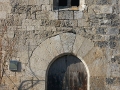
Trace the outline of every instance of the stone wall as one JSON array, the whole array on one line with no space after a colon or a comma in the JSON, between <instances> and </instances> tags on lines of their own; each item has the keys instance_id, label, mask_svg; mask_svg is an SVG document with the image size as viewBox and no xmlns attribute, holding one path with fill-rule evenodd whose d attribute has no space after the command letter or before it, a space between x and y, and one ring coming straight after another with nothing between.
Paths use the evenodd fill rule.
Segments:
<instances>
[{"instance_id":1,"label":"stone wall","mask_svg":"<svg viewBox=\"0 0 120 90\"><path fill-rule=\"evenodd\" d=\"M120 29L120 0L85 0L84 9L76 10L53 10L53 0L0 0L0 64L0 70L1 68L0 77L1 75L0 82L0 90L45 90L47 68L54 58L59 57L59 55L67 53L71 53L81 59L88 68L90 77L88 83L90 87L90 90L119 90L120 88ZM21 62L21 72L13 72L9 70L9 60L16 60Z\"/></svg>"}]
</instances>

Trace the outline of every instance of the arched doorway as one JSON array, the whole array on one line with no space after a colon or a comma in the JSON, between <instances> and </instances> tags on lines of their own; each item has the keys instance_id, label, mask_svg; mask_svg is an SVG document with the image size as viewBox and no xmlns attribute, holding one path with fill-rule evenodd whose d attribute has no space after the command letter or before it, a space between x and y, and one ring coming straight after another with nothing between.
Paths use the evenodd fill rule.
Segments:
<instances>
[{"instance_id":1,"label":"arched doorway","mask_svg":"<svg viewBox=\"0 0 120 90\"><path fill-rule=\"evenodd\" d=\"M65 55L61 57L60 57L53 62L50 67L48 71L47 82L47 90L87 90L87 73L84 65L81 60L76 57L73 55Z\"/></svg>"}]
</instances>

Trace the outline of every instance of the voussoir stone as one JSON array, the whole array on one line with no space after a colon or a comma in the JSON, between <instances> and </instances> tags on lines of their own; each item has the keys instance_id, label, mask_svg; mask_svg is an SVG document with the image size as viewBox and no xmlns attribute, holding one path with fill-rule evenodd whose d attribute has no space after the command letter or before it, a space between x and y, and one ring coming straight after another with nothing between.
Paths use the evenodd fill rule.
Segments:
<instances>
[{"instance_id":1,"label":"voussoir stone","mask_svg":"<svg viewBox=\"0 0 120 90\"><path fill-rule=\"evenodd\" d=\"M63 49L61 40L59 35L56 36L51 38L50 39L49 47L47 49L53 56L54 57L55 57L63 53L64 52Z\"/></svg>"},{"instance_id":2,"label":"voussoir stone","mask_svg":"<svg viewBox=\"0 0 120 90\"><path fill-rule=\"evenodd\" d=\"M94 43L90 40L86 38L83 42L80 48L79 49L77 54L82 57L83 57L94 47Z\"/></svg>"},{"instance_id":3,"label":"voussoir stone","mask_svg":"<svg viewBox=\"0 0 120 90\"><path fill-rule=\"evenodd\" d=\"M80 35L76 35L76 37L73 47L73 53L76 54L77 54L78 51L82 44L85 39L85 38Z\"/></svg>"},{"instance_id":4,"label":"voussoir stone","mask_svg":"<svg viewBox=\"0 0 120 90\"><path fill-rule=\"evenodd\" d=\"M65 53L69 53L72 52L73 48L73 45L75 41L75 34L71 33L62 33L64 34L60 34L60 36L62 43L63 48Z\"/></svg>"}]
</instances>

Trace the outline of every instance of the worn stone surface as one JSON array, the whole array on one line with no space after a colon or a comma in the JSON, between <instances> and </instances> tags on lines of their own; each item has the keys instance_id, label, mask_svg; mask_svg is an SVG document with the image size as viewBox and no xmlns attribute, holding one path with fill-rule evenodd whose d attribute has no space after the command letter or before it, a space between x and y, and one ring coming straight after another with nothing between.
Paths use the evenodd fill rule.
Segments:
<instances>
[{"instance_id":1,"label":"worn stone surface","mask_svg":"<svg viewBox=\"0 0 120 90\"><path fill-rule=\"evenodd\" d=\"M50 54L51 52L51 56L52 54L54 59L54 56L57 56L61 54L62 53L64 53L64 45L63 47L62 42L60 36L61 35L57 35L57 36L51 38L50 41L50 46L46 49L48 50L49 49Z\"/></svg>"},{"instance_id":2,"label":"worn stone surface","mask_svg":"<svg viewBox=\"0 0 120 90\"><path fill-rule=\"evenodd\" d=\"M106 90L104 89L105 87L105 83L104 85L105 77L98 76L89 77L91 78L91 86L90 90L97 90L95 89L102 90Z\"/></svg>"},{"instance_id":3,"label":"worn stone surface","mask_svg":"<svg viewBox=\"0 0 120 90\"><path fill-rule=\"evenodd\" d=\"M88 75L88 82L89 86L87 90L119 90L120 86L120 19L120 0L80 0L80 5L76 9L70 6L66 7L61 7L57 6L57 0L0 0L0 72L0 90L46 90L46 80L47 74L49 67L55 59L65 54L72 54L79 58L84 64L86 68ZM20 70L21 71L15 72L9 70L9 60L15 60L20 62L22 66L19 66Z\"/></svg>"},{"instance_id":4,"label":"worn stone surface","mask_svg":"<svg viewBox=\"0 0 120 90\"><path fill-rule=\"evenodd\" d=\"M106 14L105 13L107 14L112 13L112 7L109 5L93 5L95 6L91 6L93 11L97 14L102 13Z\"/></svg>"},{"instance_id":5,"label":"worn stone surface","mask_svg":"<svg viewBox=\"0 0 120 90\"><path fill-rule=\"evenodd\" d=\"M83 12L81 11L75 11L74 14L74 19L81 19L83 16Z\"/></svg>"},{"instance_id":6,"label":"worn stone surface","mask_svg":"<svg viewBox=\"0 0 120 90\"><path fill-rule=\"evenodd\" d=\"M75 41L75 35L73 33L67 34L69 33L63 33L65 34L61 34L60 36L62 44L64 51L65 52L67 53L68 52L69 53L70 51L71 53L73 49L73 45Z\"/></svg>"},{"instance_id":7,"label":"worn stone surface","mask_svg":"<svg viewBox=\"0 0 120 90\"><path fill-rule=\"evenodd\" d=\"M77 53L79 56L84 57L94 46L93 41L92 43L89 39L85 39L79 49Z\"/></svg>"},{"instance_id":8,"label":"worn stone surface","mask_svg":"<svg viewBox=\"0 0 120 90\"><path fill-rule=\"evenodd\" d=\"M59 11L59 18L57 19L73 19L73 11Z\"/></svg>"},{"instance_id":9,"label":"worn stone surface","mask_svg":"<svg viewBox=\"0 0 120 90\"><path fill-rule=\"evenodd\" d=\"M85 38L80 35L77 35L73 46L73 53L76 54L77 54L81 46L85 39Z\"/></svg>"},{"instance_id":10,"label":"worn stone surface","mask_svg":"<svg viewBox=\"0 0 120 90\"><path fill-rule=\"evenodd\" d=\"M101 75L105 76L105 73L102 73L105 71L103 70L107 71L105 69L101 69L103 66L104 68L104 59L102 60L101 58L103 57L103 53L101 49L99 48L95 48L91 50L90 50L86 56L82 58L86 61L85 62L90 66L88 66L90 70L90 75L95 76L103 76ZM97 71L94 73L95 69ZM99 68L100 66L101 68ZM99 66L99 67L98 68L98 66ZM96 67L97 68L95 68L95 67Z\"/></svg>"}]
</instances>

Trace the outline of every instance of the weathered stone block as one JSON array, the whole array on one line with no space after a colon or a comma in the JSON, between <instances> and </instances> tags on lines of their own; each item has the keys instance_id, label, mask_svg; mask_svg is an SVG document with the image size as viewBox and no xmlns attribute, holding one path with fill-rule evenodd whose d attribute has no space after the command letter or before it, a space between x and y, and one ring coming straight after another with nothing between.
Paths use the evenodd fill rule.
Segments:
<instances>
[{"instance_id":1,"label":"weathered stone block","mask_svg":"<svg viewBox=\"0 0 120 90\"><path fill-rule=\"evenodd\" d=\"M78 53L78 51L80 48L85 39L85 38L80 35L76 35L76 37L73 47L73 53L76 54Z\"/></svg>"},{"instance_id":2,"label":"weathered stone block","mask_svg":"<svg viewBox=\"0 0 120 90\"><path fill-rule=\"evenodd\" d=\"M120 81L120 78L118 77L107 77L106 80L106 84L108 85L115 86L117 88L115 89L109 89L112 90L119 90L117 89L120 83L119 79Z\"/></svg>"},{"instance_id":3,"label":"weathered stone block","mask_svg":"<svg viewBox=\"0 0 120 90\"><path fill-rule=\"evenodd\" d=\"M83 30L84 32L90 35L92 35L96 34L96 29L94 28L88 27L84 27ZM94 37L94 36L93 35L93 37ZM87 38L87 37L86 36L86 38Z\"/></svg>"},{"instance_id":4,"label":"weathered stone block","mask_svg":"<svg viewBox=\"0 0 120 90\"><path fill-rule=\"evenodd\" d=\"M78 22L78 26L85 26L85 27L90 25L89 22L88 23L86 19L79 19Z\"/></svg>"},{"instance_id":5,"label":"weathered stone block","mask_svg":"<svg viewBox=\"0 0 120 90\"><path fill-rule=\"evenodd\" d=\"M50 53L47 53L49 51L46 49L46 46L43 47L43 46L41 48L40 47L37 47L32 54L31 58L30 58L30 61L31 61L31 68L33 68L33 70L34 72L38 70L46 70L48 68L46 67L50 61L49 60L52 60L52 58L51 58L52 56L50 55ZM43 67L40 66L40 63L44 65ZM41 73L37 72L37 75L40 75ZM35 64L36 63L36 65L34 67L33 64ZM38 51L38 50L40 50ZM38 68L38 67L40 67ZM44 61L45 60L45 61ZM37 62L37 63L36 62Z\"/></svg>"},{"instance_id":6,"label":"weathered stone block","mask_svg":"<svg viewBox=\"0 0 120 90\"><path fill-rule=\"evenodd\" d=\"M39 31L43 32L47 29L46 28L45 26L35 26L35 30L41 30Z\"/></svg>"},{"instance_id":7,"label":"weathered stone block","mask_svg":"<svg viewBox=\"0 0 120 90\"><path fill-rule=\"evenodd\" d=\"M107 77L108 76L111 77L109 76L115 77L119 77L119 66L117 62L115 62L111 61L113 62L109 64L107 68L107 75L108 73Z\"/></svg>"},{"instance_id":8,"label":"weathered stone block","mask_svg":"<svg viewBox=\"0 0 120 90\"><path fill-rule=\"evenodd\" d=\"M0 11L0 19L6 19L7 14L6 11Z\"/></svg>"},{"instance_id":9,"label":"weathered stone block","mask_svg":"<svg viewBox=\"0 0 120 90\"><path fill-rule=\"evenodd\" d=\"M69 25L69 20L60 20L60 24L59 22L60 26L61 27L68 27Z\"/></svg>"},{"instance_id":10,"label":"weathered stone block","mask_svg":"<svg viewBox=\"0 0 120 90\"><path fill-rule=\"evenodd\" d=\"M15 35L13 30L8 30L7 33L7 37L9 38L13 38L14 36Z\"/></svg>"},{"instance_id":11,"label":"weathered stone block","mask_svg":"<svg viewBox=\"0 0 120 90\"><path fill-rule=\"evenodd\" d=\"M88 52L88 54L84 57L83 58L88 65L89 65L92 63L97 59L101 58L103 55L103 53L101 49L97 47L95 48L94 48ZM91 65L91 66L92 66L93 65ZM91 71L91 73L92 73L92 72Z\"/></svg>"},{"instance_id":12,"label":"weathered stone block","mask_svg":"<svg viewBox=\"0 0 120 90\"><path fill-rule=\"evenodd\" d=\"M101 48L104 48L108 46L108 42L106 41L99 41L95 43L95 45Z\"/></svg>"},{"instance_id":13,"label":"weathered stone block","mask_svg":"<svg viewBox=\"0 0 120 90\"><path fill-rule=\"evenodd\" d=\"M50 0L41 0L38 2L42 5L43 4L49 4L50 2Z\"/></svg>"},{"instance_id":14,"label":"weathered stone block","mask_svg":"<svg viewBox=\"0 0 120 90\"><path fill-rule=\"evenodd\" d=\"M112 6L106 5L102 6L101 7L101 13L112 13Z\"/></svg>"},{"instance_id":15,"label":"weathered stone block","mask_svg":"<svg viewBox=\"0 0 120 90\"><path fill-rule=\"evenodd\" d=\"M118 35L119 33L119 29L115 27L108 27L107 29L107 33L105 34L112 35Z\"/></svg>"},{"instance_id":16,"label":"weathered stone block","mask_svg":"<svg viewBox=\"0 0 120 90\"><path fill-rule=\"evenodd\" d=\"M108 5L95 5L90 7L94 10L94 12L98 14L103 13L107 13L105 14L112 13L112 6Z\"/></svg>"},{"instance_id":17,"label":"weathered stone block","mask_svg":"<svg viewBox=\"0 0 120 90\"><path fill-rule=\"evenodd\" d=\"M106 36L100 35L95 35L93 40L96 41L102 41L106 40Z\"/></svg>"},{"instance_id":18,"label":"weathered stone block","mask_svg":"<svg viewBox=\"0 0 120 90\"><path fill-rule=\"evenodd\" d=\"M17 6L12 8L12 13L25 14L27 11L28 13L28 9L29 10L27 6L23 5L15 5Z\"/></svg>"},{"instance_id":19,"label":"weathered stone block","mask_svg":"<svg viewBox=\"0 0 120 90\"><path fill-rule=\"evenodd\" d=\"M96 14L94 18L97 19L102 19L106 17L106 14Z\"/></svg>"},{"instance_id":20,"label":"weathered stone block","mask_svg":"<svg viewBox=\"0 0 120 90\"><path fill-rule=\"evenodd\" d=\"M103 77L98 77L100 76L96 77L98 76L94 77L90 77L90 84L91 84L90 88L91 86L90 90L106 90L104 82L105 82L105 78Z\"/></svg>"},{"instance_id":21,"label":"weathered stone block","mask_svg":"<svg viewBox=\"0 0 120 90\"><path fill-rule=\"evenodd\" d=\"M87 6L91 6L91 5L95 4L95 0L85 0L85 4L86 2Z\"/></svg>"},{"instance_id":22,"label":"weathered stone block","mask_svg":"<svg viewBox=\"0 0 120 90\"><path fill-rule=\"evenodd\" d=\"M74 19L81 19L83 16L83 12L81 11L74 11Z\"/></svg>"},{"instance_id":23,"label":"weathered stone block","mask_svg":"<svg viewBox=\"0 0 120 90\"><path fill-rule=\"evenodd\" d=\"M114 19L118 17L117 14L106 14L106 18L109 19Z\"/></svg>"},{"instance_id":24,"label":"weathered stone block","mask_svg":"<svg viewBox=\"0 0 120 90\"><path fill-rule=\"evenodd\" d=\"M49 17L49 12L47 11L39 11L37 12L36 13L36 19L48 19Z\"/></svg>"},{"instance_id":25,"label":"weathered stone block","mask_svg":"<svg viewBox=\"0 0 120 90\"><path fill-rule=\"evenodd\" d=\"M115 78L106 78L106 83L109 84L113 84Z\"/></svg>"},{"instance_id":26,"label":"weathered stone block","mask_svg":"<svg viewBox=\"0 0 120 90\"><path fill-rule=\"evenodd\" d=\"M114 59L119 62L117 63L120 64L120 56L115 56Z\"/></svg>"},{"instance_id":27,"label":"weathered stone block","mask_svg":"<svg viewBox=\"0 0 120 90\"><path fill-rule=\"evenodd\" d=\"M43 26L51 26L52 22L52 20L41 19L40 25Z\"/></svg>"},{"instance_id":28,"label":"weathered stone block","mask_svg":"<svg viewBox=\"0 0 120 90\"><path fill-rule=\"evenodd\" d=\"M109 41L114 41L118 40L118 37L113 35L109 37Z\"/></svg>"},{"instance_id":29,"label":"weathered stone block","mask_svg":"<svg viewBox=\"0 0 120 90\"><path fill-rule=\"evenodd\" d=\"M96 34L106 34L106 28L102 27L100 27L96 30Z\"/></svg>"},{"instance_id":30,"label":"weathered stone block","mask_svg":"<svg viewBox=\"0 0 120 90\"><path fill-rule=\"evenodd\" d=\"M105 77L97 76L92 76L94 77L90 77L90 80L91 88L93 88L91 87L96 88L91 90L97 90L98 87L98 90L105 90L105 86L104 81L105 83Z\"/></svg>"},{"instance_id":31,"label":"weathered stone block","mask_svg":"<svg viewBox=\"0 0 120 90\"><path fill-rule=\"evenodd\" d=\"M54 20L58 19L58 11L51 11L49 15L49 19L52 20Z\"/></svg>"},{"instance_id":32,"label":"weathered stone block","mask_svg":"<svg viewBox=\"0 0 120 90\"><path fill-rule=\"evenodd\" d=\"M78 21L76 20L69 20L68 22L68 26L69 26L72 27L70 26L74 27L78 26Z\"/></svg>"},{"instance_id":33,"label":"weathered stone block","mask_svg":"<svg viewBox=\"0 0 120 90\"><path fill-rule=\"evenodd\" d=\"M111 19L107 20L103 19L105 20L101 19L103 20L99 20L99 25L103 26L110 25L111 25Z\"/></svg>"},{"instance_id":34,"label":"weathered stone block","mask_svg":"<svg viewBox=\"0 0 120 90\"><path fill-rule=\"evenodd\" d=\"M30 0L10 0L12 5L13 6L17 5L19 2L19 5L28 5L28 1Z\"/></svg>"},{"instance_id":35,"label":"weathered stone block","mask_svg":"<svg viewBox=\"0 0 120 90\"><path fill-rule=\"evenodd\" d=\"M75 41L75 34L71 33L63 33L65 34L61 34L60 36L62 43L62 45L65 53L66 52L67 53L68 52L72 52L73 48L73 45Z\"/></svg>"},{"instance_id":36,"label":"weathered stone block","mask_svg":"<svg viewBox=\"0 0 120 90\"><path fill-rule=\"evenodd\" d=\"M8 90L8 89L7 85L0 85L0 90Z\"/></svg>"},{"instance_id":37,"label":"weathered stone block","mask_svg":"<svg viewBox=\"0 0 120 90\"><path fill-rule=\"evenodd\" d=\"M111 22L111 26L119 26L120 24L120 20L118 19L116 20L112 20Z\"/></svg>"},{"instance_id":38,"label":"weathered stone block","mask_svg":"<svg viewBox=\"0 0 120 90\"><path fill-rule=\"evenodd\" d=\"M52 10L52 6L50 5L42 5L42 11L51 11Z\"/></svg>"},{"instance_id":39,"label":"weathered stone block","mask_svg":"<svg viewBox=\"0 0 120 90\"><path fill-rule=\"evenodd\" d=\"M82 57L83 57L94 47L94 43L90 40L89 39L85 39L80 48L79 49L77 54Z\"/></svg>"},{"instance_id":40,"label":"weathered stone block","mask_svg":"<svg viewBox=\"0 0 120 90\"><path fill-rule=\"evenodd\" d=\"M111 42L109 44L111 49L113 49L117 46L117 42L113 41L109 41Z\"/></svg>"},{"instance_id":41,"label":"weathered stone block","mask_svg":"<svg viewBox=\"0 0 120 90\"><path fill-rule=\"evenodd\" d=\"M110 0L96 0L96 4L101 5L106 5L111 3Z\"/></svg>"},{"instance_id":42,"label":"weathered stone block","mask_svg":"<svg viewBox=\"0 0 120 90\"><path fill-rule=\"evenodd\" d=\"M70 27L58 27L57 26L56 31L60 32L61 31L74 33L73 29Z\"/></svg>"},{"instance_id":43,"label":"weathered stone block","mask_svg":"<svg viewBox=\"0 0 120 90\"><path fill-rule=\"evenodd\" d=\"M64 49L62 44L61 39L59 35L56 36L51 38L50 39L50 43L49 44L51 45L47 46L50 48L47 48L47 49L52 56L53 54L53 57L57 56L63 53L64 51L63 52Z\"/></svg>"},{"instance_id":44,"label":"weathered stone block","mask_svg":"<svg viewBox=\"0 0 120 90\"><path fill-rule=\"evenodd\" d=\"M117 3L117 0L111 0L111 4L114 5ZM119 2L119 1L118 0L118 2Z\"/></svg>"},{"instance_id":45,"label":"weathered stone block","mask_svg":"<svg viewBox=\"0 0 120 90\"><path fill-rule=\"evenodd\" d=\"M10 3L6 2L8 3L5 2L1 2L0 5L0 11L6 11L7 13L11 13L11 11L12 7L11 7Z\"/></svg>"},{"instance_id":46,"label":"weathered stone block","mask_svg":"<svg viewBox=\"0 0 120 90\"><path fill-rule=\"evenodd\" d=\"M55 32L56 31L56 27L51 26L47 26L49 27L46 27L46 31L54 31Z\"/></svg>"},{"instance_id":47,"label":"weathered stone block","mask_svg":"<svg viewBox=\"0 0 120 90\"><path fill-rule=\"evenodd\" d=\"M22 26L30 26L32 23L32 19L26 19L22 20Z\"/></svg>"},{"instance_id":48,"label":"weathered stone block","mask_svg":"<svg viewBox=\"0 0 120 90\"><path fill-rule=\"evenodd\" d=\"M11 1L9 0L0 0L0 2L2 2L7 3Z\"/></svg>"},{"instance_id":49,"label":"weathered stone block","mask_svg":"<svg viewBox=\"0 0 120 90\"><path fill-rule=\"evenodd\" d=\"M28 5L36 5L37 4L36 0L28 0Z\"/></svg>"},{"instance_id":50,"label":"weathered stone block","mask_svg":"<svg viewBox=\"0 0 120 90\"><path fill-rule=\"evenodd\" d=\"M58 15L58 19L73 19L73 11L59 11Z\"/></svg>"},{"instance_id":51,"label":"weathered stone block","mask_svg":"<svg viewBox=\"0 0 120 90\"><path fill-rule=\"evenodd\" d=\"M27 31L34 30L34 26L27 26Z\"/></svg>"},{"instance_id":52,"label":"weathered stone block","mask_svg":"<svg viewBox=\"0 0 120 90\"><path fill-rule=\"evenodd\" d=\"M37 19L33 20L32 19L31 25L36 26L40 26L41 22L41 20L35 20Z\"/></svg>"},{"instance_id":53,"label":"weathered stone block","mask_svg":"<svg viewBox=\"0 0 120 90\"><path fill-rule=\"evenodd\" d=\"M111 86L110 90L119 90L120 88L120 86L118 85L111 85Z\"/></svg>"},{"instance_id":54,"label":"weathered stone block","mask_svg":"<svg viewBox=\"0 0 120 90\"><path fill-rule=\"evenodd\" d=\"M100 59L97 59L94 61L89 65L90 75L93 76L101 76L105 77L106 75L106 71L107 71L105 63L106 58L100 57L103 59L98 58Z\"/></svg>"}]
</instances>

